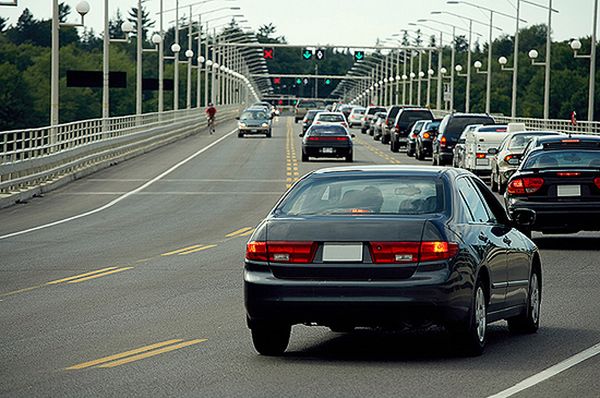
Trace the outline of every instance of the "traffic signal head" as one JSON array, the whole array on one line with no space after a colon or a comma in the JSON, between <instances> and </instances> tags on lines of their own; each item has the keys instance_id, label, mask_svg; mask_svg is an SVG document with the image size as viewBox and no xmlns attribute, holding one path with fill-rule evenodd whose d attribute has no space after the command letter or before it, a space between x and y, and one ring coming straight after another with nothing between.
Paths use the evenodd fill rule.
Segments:
<instances>
[{"instance_id":1,"label":"traffic signal head","mask_svg":"<svg viewBox=\"0 0 600 398\"><path fill-rule=\"evenodd\" d=\"M302 58L307 61L312 59L313 55L313 54L312 50L308 49L304 49L302 53Z\"/></svg>"},{"instance_id":2,"label":"traffic signal head","mask_svg":"<svg viewBox=\"0 0 600 398\"><path fill-rule=\"evenodd\" d=\"M323 49L317 49L315 52L315 58L320 61L324 59L325 57L325 50Z\"/></svg>"},{"instance_id":3,"label":"traffic signal head","mask_svg":"<svg viewBox=\"0 0 600 398\"><path fill-rule=\"evenodd\" d=\"M281 84L281 79L280 77L276 77L274 78L273 79L273 83L277 85Z\"/></svg>"},{"instance_id":4,"label":"traffic signal head","mask_svg":"<svg viewBox=\"0 0 600 398\"><path fill-rule=\"evenodd\" d=\"M330 85L331 83L331 79L325 79L325 83L326 85Z\"/></svg>"},{"instance_id":5,"label":"traffic signal head","mask_svg":"<svg viewBox=\"0 0 600 398\"><path fill-rule=\"evenodd\" d=\"M301 78L297 78L296 80L296 84L302 84L302 79Z\"/></svg>"},{"instance_id":6,"label":"traffic signal head","mask_svg":"<svg viewBox=\"0 0 600 398\"><path fill-rule=\"evenodd\" d=\"M267 60L271 60L274 59L274 49L272 48L263 48L263 59Z\"/></svg>"},{"instance_id":7,"label":"traffic signal head","mask_svg":"<svg viewBox=\"0 0 600 398\"><path fill-rule=\"evenodd\" d=\"M360 61L364 59L365 57L364 51L355 51L354 54L355 61Z\"/></svg>"}]
</instances>

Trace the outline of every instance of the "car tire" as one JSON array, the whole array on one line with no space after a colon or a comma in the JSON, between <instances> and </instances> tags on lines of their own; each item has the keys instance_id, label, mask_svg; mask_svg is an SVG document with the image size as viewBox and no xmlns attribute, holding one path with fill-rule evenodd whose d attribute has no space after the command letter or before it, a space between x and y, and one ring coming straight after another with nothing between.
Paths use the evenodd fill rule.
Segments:
<instances>
[{"instance_id":1,"label":"car tire","mask_svg":"<svg viewBox=\"0 0 600 398\"><path fill-rule=\"evenodd\" d=\"M509 329L512 333L521 334L529 334L536 333L539 328L539 322L541 303L541 279L539 274L539 270L534 268L529 283L529 291L527 299L527 307L525 312L519 316L507 319Z\"/></svg>"},{"instance_id":2,"label":"car tire","mask_svg":"<svg viewBox=\"0 0 600 398\"><path fill-rule=\"evenodd\" d=\"M392 139L390 143L390 150L393 152L399 152L399 143Z\"/></svg>"},{"instance_id":3,"label":"car tire","mask_svg":"<svg viewBox=\"0 0 600 398\"><path fill-rule=\"evenodd\" d=\"M361 128L361 132L362 134L366 134L366 130L363 128Z\"/></svg>"},{"instance_id":4,"label":"car tire","mask_svg":"<svg viewBox=\"0 0 600 398\"><path fill-rule=\"evenodd\" d=\"M262 325L254 325L251 329L252 339L255 350L261 355L270 356L279 356L283 354L288 346L291 334L291 326L287 325L267 324Z\"/></svg>"},{"instance_id":5,"label":"car tire","mask_svg":"<svg viewBox=\"0 0 600 398\"><path fill-rule=\"evenodd\" d=\"M353 154L350 154L346 156L345 159L346 162L353 162Z\"/></svg>"},{"instance_id":6,"label":"car tire","mask_svg":"<svg viewBox=\"0 0 600 398\"><path fill-rule=\"evenodd\" d=\"M382 135L380 139L381 143L385 145L389 144L389 139L386 137L388 136Z\"/></svg>"},{"instance_id":7,"label":"car tire","mask_svg":"<svg viewBox=\"0 0 600 398\"><path fill-rule=\"evenodd\" d=\"M467 356L478 356L483 353L487 340L487 298L481 278L478 279L475 285L469 317L468 321L464 324L451 326L451 330L456 336L460 343L461 353Z\"/></svg>"},{"instance_id":8,"label":"car tire","mask_svg":"<svg viewBox=\"0 0 600 398\"><path fill-rule=\"evenodd\" d=\"M490 179L490 186L492 191L494 192L498 192L498 187L497 183L496 174L495 172L492 172Z\"/></svg>"},{"instance_id":9,"label":"car tire","mask_svg":"<svg viewBox=\"0 0 600 398\"><path fill-rule=\"evenodd\" d=\"M415 151L410 149L411 147L408 143L406 149L406 154L408 157L412 157L415 156Z\"/></svg>"},{"instance_id":10,"label":"car tire","mask_svg":"<svg viewBox=\"0 0 600 398\"><path fill-rule=\"evenodd\" d=\"M506 189L506 185L501 182L499 177L498 182L498 193L502 195L505 193Z\"/></svg>"},{"instance_id":11,"label":"car tire","mask_svg":"<svg viewBox=\"0 0 600 398\"><path fill-rule=\"evenodd\" d=\"M244 138L244 134L242 133L238 133L238 138Z\"/></svg>"},{"instance_id":12,"label":"car tire","mask_svg":"<svg viewBox=\"0 0 600 398\"><path fill-rule=\"evenodd\" d=\"M302 153L301 160L303 162L308 162L309 160L309 156L304 153Z\"/></svg>"}]
</instances>

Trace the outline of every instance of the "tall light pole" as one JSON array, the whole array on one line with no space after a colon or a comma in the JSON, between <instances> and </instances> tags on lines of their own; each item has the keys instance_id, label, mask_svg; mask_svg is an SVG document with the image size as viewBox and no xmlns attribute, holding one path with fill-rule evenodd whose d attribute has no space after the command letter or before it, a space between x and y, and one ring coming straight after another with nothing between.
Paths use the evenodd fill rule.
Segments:
<instances>
[{"instance_id":1,"label":"tall light pole","mask_svg":"<svg viewBox=\"0 0 600 398\"><path fill-rule=\"evenodd\" d=\"M84 17L89 12L90 7L87 1L82 1L76 5L76 11L81 15L81 22L77 24L65 23L61 23L59 17L59 0L53 0L52 5L52 27L51 66L51 84L50 119L50 125L53 126L59 124L59 86L60 82L59 67L59 31L61 27L80 27L84 26ZM51 135L51 143L56 138Z\"/></svg>"},{"instance_id":2,"label":"tall light pole","mask_svg":"<svg viewBox=\"0 0 600 398\"><path fill-rule=\"evenodd\" d=\"M590 58L589 88L588 93L588 121L594 121L594 104L595 88L596 54L597 17L598 9L598 0L594 0L592 32L591 39L591 47L590 54L586 55L581 55L577 53L581 49L582 45L580 41L576 39L569 44L574 52L574 58Z\"/></svg>"}]
</instances>

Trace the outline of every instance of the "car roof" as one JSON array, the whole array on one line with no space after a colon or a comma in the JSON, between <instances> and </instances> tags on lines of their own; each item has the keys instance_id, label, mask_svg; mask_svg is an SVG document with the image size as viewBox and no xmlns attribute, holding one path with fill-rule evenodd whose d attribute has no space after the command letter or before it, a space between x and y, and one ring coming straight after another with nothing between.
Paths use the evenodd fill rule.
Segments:
<instances>
[{"instance_id":1,"label":"car roof","mask_svg":"<svg viewBox=\"0 0 600 398\"><path fill-rule=\"evenodd\" d=\"M252 106L247 108L243 111L264 111L265 109L265 107L263 106Z\"/></svg>"},{"instance_id":2,"label":"car roof","mask_svg":"<svg viewBox=\"0 0 600 398\"><path fill-rule=\"evenodd\" d=\"M478 125L478 127L474 130L477 132L481 130L482 129L495 129L493 128L500 129L504 129L504 131L505 133L508 127L506 124L492 124L490 125Z\"/></svg>"},{"instance_id":3,"label":"car roof","mask_svg":"<svg viewBox=\"0 0 600 398\"><path fill-rule=\"evenodd\" d=\"M453 113L446 116L448 116L452 118L458 118L479 117L486 117L493 118L490 114L484 113L462 113L456 112L458 113Z\"/></svg>"},{"instance_id":4,"label":"car roof","mask_svg":"<svg viewBox=\"0 0 600 398\"><path fill-rule=\"evenodd\" d=\"M319 115L333 115L344 116L342 112L330 112L322 111L324 112L319 112Z\"/></svg>"},{"instance_id":5,"label":"car roof","mask_svg":"<svg viewBox=\"0 0 600 398\"><path fill-rule=\"evenodd\" d=\"M451 174L455 175L466 174L470 174L466 170L454 168L431 166L393 165L372 165L368 166L349 166L326 168L314 171L311 174L319 176L327 176L339 174L363 176L370 174L397 174L429 176L438 177L444 174Z\"/></svg>"},{"instance_id":6,"label":"car roof","mask_svg":"<svg viewBox=\"0 0 600 398\"><path fill-rule=\"evenodd\" d=\"M575 135L569 135L566 137L563 135L554 135L542 136L537 138L537 142L541 145L548 143L561 142L564 140L577 140L581 142L600 142L600 136L585 135L581 134Z\"/></svg>"}]
</instances>

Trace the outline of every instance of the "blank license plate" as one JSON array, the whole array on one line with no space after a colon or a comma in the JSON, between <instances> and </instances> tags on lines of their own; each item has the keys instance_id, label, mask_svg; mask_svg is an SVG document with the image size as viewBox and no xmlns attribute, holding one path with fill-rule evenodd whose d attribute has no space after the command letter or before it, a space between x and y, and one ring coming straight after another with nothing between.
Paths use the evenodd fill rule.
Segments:
<instances>
[{"instance_id":1,"label":"blank license plate","mask_svg":"<svg viewBox=\"0 0 600 398\"><path fill-rule=\"evenodd\" d=\"M361 244L325 243L323 250L323 262L358 262L362 261L363 257L363 245Z\"/></svg>"},{"instance_id":2,"label":"blank license plate","mask_svg":"<svg viewBox=\"0 0 600 398\"><path fill-rule=\"evenodd\" d=\"M476 159L476 164L479 166L488 166L489 164L489 159Z\"/></svg>"},{"instance_id":3,"label":"blank license plate","mask_svg":"<svg viewBox=\"0 0 600 398\"><path fill-rule=\"evenodd\" d=\"M322 148L322 153L334 153L334 149L332 148Z\"/></svg>"},{"instance_id":4,"label":"blank license plate","mask_svg":"<svg viewBox=\"0 0 600 398\"><path fill-rule=\"evenodd\" d=\"M259 131L255 129L254 129L250 131L253 133L257 133Z\"/></svg>"},{"instance_id":5,"label":"blank license plate","mask_svg":"<svg viewBox=\"0 0 600 398\"><path fill-rule=\"evenodd\" d=\"M557 188L557 196L560 197L570 197L581 196L581 189L580 185L558 185Z\"/></svg>"}]
</instances>

